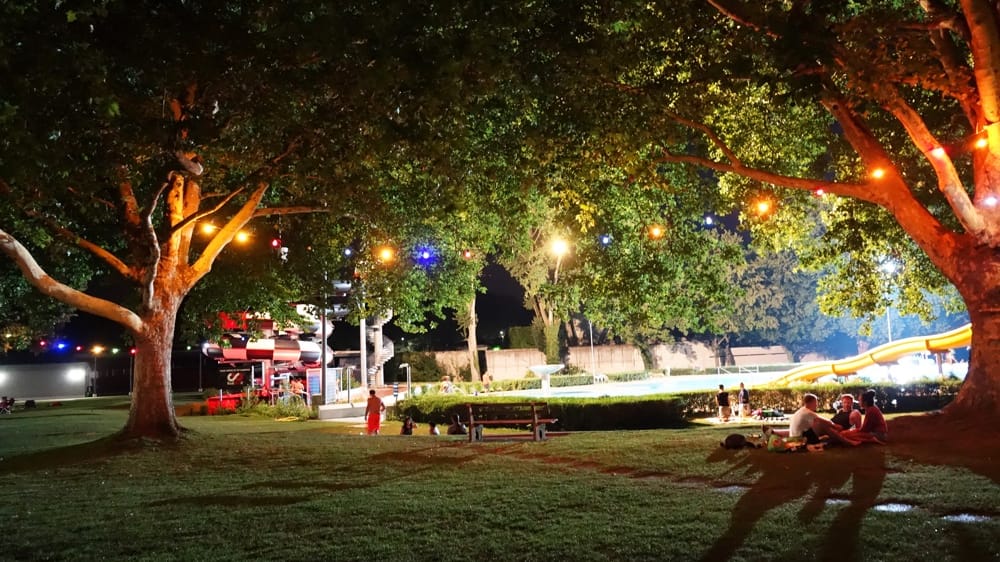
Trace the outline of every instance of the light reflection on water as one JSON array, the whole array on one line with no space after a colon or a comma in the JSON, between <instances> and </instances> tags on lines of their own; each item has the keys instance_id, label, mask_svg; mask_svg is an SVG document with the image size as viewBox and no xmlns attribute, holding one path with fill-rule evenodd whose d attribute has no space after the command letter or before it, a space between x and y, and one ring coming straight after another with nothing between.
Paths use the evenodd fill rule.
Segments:
<instances>
[{"instance_id":1,"label":"light reflection on water","mask_svg":"<svg viewBox=\"0 0 1000 562\"><path fill-rule=\"evenodd\" d=\"M991 516L973 514L963 513L961 514L956 514L943 516L942 519L949 522L968 523L982 523L991 521Z\"/></svg>"},{"instance_id":2,"label":"light reflection on water","mask_svg":"<svg viewBox=\"0 0 1000 562\"><path fill-rule=\"evenodd\" d=\"M907 512L915 508L910 504L895 503L878 504L872 508L873 510L883 512L900 513Z\"/></svg>"}]
</instances>

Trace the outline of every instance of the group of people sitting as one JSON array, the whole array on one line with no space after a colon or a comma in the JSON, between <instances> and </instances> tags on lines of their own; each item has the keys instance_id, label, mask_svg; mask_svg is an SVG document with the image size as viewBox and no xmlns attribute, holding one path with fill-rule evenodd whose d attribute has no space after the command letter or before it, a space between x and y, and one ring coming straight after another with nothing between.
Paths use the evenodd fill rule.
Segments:
<instances>
[{"instance_id":1,"label":"group of people sitting","mask_svg":"<svg viewBox=\"0 0 1000 562\"><path fill-rule=\"evenodd\" d=\"M464 435L468 433L467 426L462 422L458 416L453 416L451 423L447 429L447 435ZM406 416L402 425L400 435L413 435L418 425L414 421L411 416ZM429 435L440 435L440 430L435 422L429 422Z\"/></svg>"},{"instance_id":2,"label":"group of people sitting","mask_svg":"<svg viewBox=\"0 0 1000 562\"><path fill-rule=\"evenodd\" d=\"M15 398L11 397L3 396L0 402L0 414L8 414L12 413L15 402Z\"/></svg>"},{"instance_id":3,"label":"group of people sitting","mask_svg":"<svg viewBox=\"0 0 1000 562\"><path fill-rule=\"evenodd\" d=\"M888 439L888 429L886 421L881 411L875 403L876 391L869 389L862 394L860 400L860 410L856 405L854 396L844 393L840 398L840 410L830 419L823 418L817 413L818 399L816 395L807 393L803 396L802 405L790 418L788 430L777 430L765 425L763 429L769 450L780 450L805 446L810 449L824 447L827 443L855 446L865 443L885 444Z\"/></svg>"}]
</instances>

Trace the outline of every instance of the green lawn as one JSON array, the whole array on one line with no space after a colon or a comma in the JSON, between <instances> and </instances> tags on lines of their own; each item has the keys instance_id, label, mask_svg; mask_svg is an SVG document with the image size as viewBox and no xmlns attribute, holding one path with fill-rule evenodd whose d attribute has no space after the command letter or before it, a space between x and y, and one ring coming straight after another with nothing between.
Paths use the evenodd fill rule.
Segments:
<instances>
[{"instance_id":1,"label":"green lawn","mask_svg":"<svg viewBox=\"0 0 1000 562\"><path fill-rule=\"evenodd\" d=\"M721 450L717 442L735 428L695 427L683 430L578 433L541 443L501 441L470 445L460 438L394 435L399 423L390 424L382 437L360 436L361 427L327 422L282 422L237 416L181 418L190 433L179 445L166 446L151 442L122 447L103 438L122 426L127 412L121 399L96 399L0 417L0 516L5 544L0 559L29 560L567 560L993 560L1000 559L1000 451L994 446L976 452L954 445L907 440L890 446L800 454ZM943 516L975 514L972 522L949 521ZM905 511L881 511L892 503L910 507Z\"/></svg>"}]
</instances>

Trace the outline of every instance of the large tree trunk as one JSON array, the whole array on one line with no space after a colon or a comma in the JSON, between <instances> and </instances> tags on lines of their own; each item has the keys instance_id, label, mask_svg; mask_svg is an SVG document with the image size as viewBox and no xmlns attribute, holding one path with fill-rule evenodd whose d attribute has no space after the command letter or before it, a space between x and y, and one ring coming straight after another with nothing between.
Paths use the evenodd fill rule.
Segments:
<instances>
[{"instance_id":1,"label":"large tree trunk","mask_svg":"<svg viewBox=\"0 0 1000 562\"><path fill-rule=\"evenodd\" d=\"M121 435L126 438L148 437L158 439L170 439L178 437L181 431L172 400L171 368L172 346L176 317L180 298L167 298L159 301L158 305L144 319L144 331L136 336L135 379L129 417Z\"/></svg>"},{"instance_id":2,"label":"large tree trunk","mask_svg":"<svg viewBox=\"0 0 1000 562\"><path fill-rule=\"evenodd\" d=\"M980 306L973 308L973 303L969 303L969 311L972 324L972 338L969 371L957 397L946 409L947 414L961 417L984 416L996 416L1000 398L1000 307Z\"/></svg>"},{"instance_id":3,"label":"large tree trunk","mask_svg":"<svg viewBox=\"0 0 1000 562\"><path fill-rule=\"evenodd\" d=\"M468 309L467 346L469 356L471 382L477 382L481 381L481 377L478 352L477 329L476 299L474 294L469 304Z\"/></svg>"}]
</instances>

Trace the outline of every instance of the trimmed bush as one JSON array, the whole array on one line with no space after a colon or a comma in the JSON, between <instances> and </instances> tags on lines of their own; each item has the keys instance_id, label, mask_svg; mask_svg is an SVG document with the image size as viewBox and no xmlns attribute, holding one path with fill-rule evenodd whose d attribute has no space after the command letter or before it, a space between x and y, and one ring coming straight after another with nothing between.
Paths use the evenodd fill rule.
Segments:
<instances>
[{"instance_id":1,"label":"trimmed bush","mask_svg":"<svg viewBox=\"0 0 1000 562\"><path fill-rule=\"evenodd\" d=\"M607 430L674 428L684 427L686 423L684 416L686 405L683 401L669 395L653 395L637 397L609 397L597 399L564 398L534 399L532 401L548 403L550 415L560 420L548 428L555 431ZM436 395L431 394L407 399L397 404L394 415L399 419L410 416L419 423L434 423L447 425L453 415L457 414L463 419L467 419L466 403L518 403L532 400L519 397Z\"/></svg>"},{"instance_id":2,"label":"trimmed bush","mask_svg":"<svg viewBox=\"0 0 1000 562\"><path fill-rule=\"evenodd\" d=\"M808 392L817 395L819 402L819 411L824 413L833 412L842 394L851 394L858 398L866 389L875 389L877 404L883 412L908 412L941 409L953 400L961 385L961 381L947 380L943 381L922 381L905 385L890 383L874 383L859 381L850 381L846 384L828 383L806 386L782 387L751 387L751 409L773 408L790 414L800 407L802 395ZM688 404L687 417L714 415L717 411L714 391L676 393Z\"/></svg>"},{"instance_id":3,"label":"trimmed bush","mask_svg":"<svg viewBox=\"0 0 1000 562\"><path fill-rule=\"evenodd\" d=\"M535 342L534 329L532 326L511 326L508 331L510 344L510 348L515 349L532 349L537 347Z\"/></svg>"}]
</instances>

